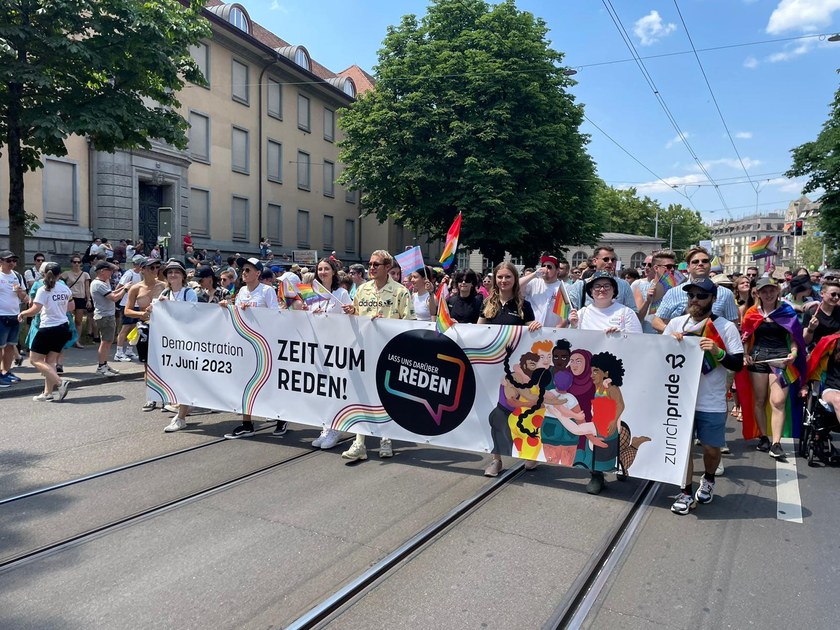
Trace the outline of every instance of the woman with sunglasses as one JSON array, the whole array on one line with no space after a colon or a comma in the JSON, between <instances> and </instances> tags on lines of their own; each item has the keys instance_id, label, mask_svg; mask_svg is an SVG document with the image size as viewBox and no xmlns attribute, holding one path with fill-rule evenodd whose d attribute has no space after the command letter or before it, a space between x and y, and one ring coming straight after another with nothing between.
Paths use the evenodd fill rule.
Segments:
<instances>
[{"instance_id":1,"label":"woman with sunglasses","mask_svg":"<svg viewBox=\"0 0 840 630\"><path fill-rule=\"evenodd\" d=\"M73 254L70 261L71 269L62 273L61 278L71 291L73 298L75 308L74 313L74 323L77 333L77 339L72 347L81 348L85 348L80 342L86 309L92 306L92 301L90 293L91 276L82 269L82 257L78 254Z\"/></svg>"},{"instance_id":2,"label":"woman with sunglasses","mask_svg":"<svg viewBox=\"0 0 840 630\"><path fill-rule=\"evenodd\" d=\"M450 315L455 322L476 324L481 314L484 300L477 288L478 280L477 275L473 270L456 271L453 280L453 291L446 300Z\"/></svg>"},{"instance_id":3,"label":"woman with sunglasses","mask_svg":"<svg viewBox=\"0 0 840 630\"><path fill-rule=\"evenodd\" d=\"M787 367L793 364L800 375L805 375L805 344L802 333L802 328L792 307L780 300L780 288L770 277L762 277L756 284L758 302L747 310L742 321L741 332L745 350L744 362L746 370L736 374L736 385L741 403L743 420L742 431L745 438L759 437L756 450L767 452L776 459L783 459L787 456L779 443L788 419L791 423L789 430L798 422L801 409L795 400L799 376L788 374ZM771 411L768 423L766 406L769 400Z\"/></svg>"},{"instance_id":4,"label":"woman with sunglasses","mask_svg":"<svg viewBox=\"0 0 840 630\"><path fill-rule=\"evenodd\" d=\"M493 276L492 272L487 272L484 276L480 287L478 287L478 292L482 297L485 301L488 298L492 289L493 281Z\"/></svg>"}]
</instances>

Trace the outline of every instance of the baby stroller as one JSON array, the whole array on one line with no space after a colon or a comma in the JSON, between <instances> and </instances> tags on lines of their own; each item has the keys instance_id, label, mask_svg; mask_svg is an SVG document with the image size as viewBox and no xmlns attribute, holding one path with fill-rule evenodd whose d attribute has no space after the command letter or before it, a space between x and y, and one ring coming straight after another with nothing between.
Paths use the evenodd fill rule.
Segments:
<instances>
[{"instance_id":1,"label":"baby stroller","mask_svg":"<svg viewBox=\"0 0 840 630\"><path fill-rule=\"evenodd\" d=\"M815 466L815 459L825 464L834 464L840 462L840 453L833 444L830 433L840 431L840 426L833 406L822 400L819 395L820 390L817 383L812 383L805 404L801 436L799 443L799 455L807 460L809 466Z\"/></svg>"}]
</instances>

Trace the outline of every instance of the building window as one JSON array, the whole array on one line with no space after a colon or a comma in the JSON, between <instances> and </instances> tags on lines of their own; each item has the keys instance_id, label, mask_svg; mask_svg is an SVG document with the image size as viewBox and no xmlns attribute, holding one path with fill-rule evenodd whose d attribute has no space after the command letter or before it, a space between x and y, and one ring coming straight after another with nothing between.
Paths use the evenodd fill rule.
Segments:
<instances>
[{"instance_id":1,"label":"building window","mask_svg":"<svg viewBox=\"0 0 840 630\"><path fill-rule=\"evenodd\" d=\"M230 8L230 12L228 18L229 22L237 28L245 32L250 34L251 30L250 26L250 22L244 11L240 8L235 6Z\"/></svg>"},{"instance_id":2,"label":"building window","mask_svg":"<svg viewBox=\"0 0 840 630\"><path fill-rule=\"evenodd\" d=\"M330 142L333 142L335 138L335 115L334 111L324 107L324 139Z\"/></svg>"},{"instance_id":3,"label":"building window","mask_svg":"<svg viewBox=\"0 0 840 630\"><path fill-rule=\"evenodd\" d=\"M232 99L247 105L249 104L249 85L248 81L249 67L245 64L234 59L232 62Z\"/></svg>"},{"instance_id":4,"label":"building window","mask_svg":"<svg viewBox=\"0 0 840 630\"><path fill-rule=\"evenodd\" d=\"M233 171L245 174L249 174L249 134L247 130L236 127L232 127L232 136L231 163Z\"/></svg>"},{"instance_id":5,"label":"building window","mask_svg":"<svg viewBox=\"0 0 840 630\"><path fill-rule=\"evenodd\" d=\"M210 64L209 45L205 43L199 43L190 47L190 54L192 58L196 63L199 69L207 82L208 89L210 85Z\"/></svg>"},{"instance_id":6,"label":"building window","mask_svg":"<svg viewBox=\"0 0 840 630\"><path fill-rule=\"evenodd\" d=\"M282 88L281 83L270 78L268 78L267 89L267 112L269 116L282 120Z\"/></svg>"},{"instance_id":7,"label":"building window","mask_svg":"<svg viewBox=\"0 0 840 630\"><path fill-rule=\"evenodd\" d=\"M297 184L299 189L310 191L310 156L306 153L298 150L297 169Z\"/></svg>"},{"instance_id":8,"label":"building window","mask_svg":"<svg viewBox=\"0 0 840 630\"><path fill-rule=\"evenodd\" d=\"M43 179L43 201L45 222L68 224L77 224L79 211L79 189L77 164L70 162L46 158Z\"/></svg>"},{"instance_id":9,"label":"building window","mask_svg":"<svg viewBox=\"0 0 840 630\"><path fill-rule=\"evenodd\" d=\"M577 251L572 257L572 266L575 267L579 265L584 262L588 262L590 257L588 253L584 251Z\"/></svg>"},{"instance_id":10,"label":"building window","mask_svg":"<svg viewBox=\"0 0 840 630\"><path fill-rule=\"evenodd\" d=\"M233 196L232 201L232 209L231 213L232 227L232 240L241 241L249 241L249 200L243 197Z\"/></svg>"},{"instance_id":11,"label":"building window","mask_svg":"<svg viewBox=\"0 0 840 630\"><path fill-rule=\"evenodd\" d=\"M282 183L282 144L268 139L267 144L267 178L271 181Z\"/></svg>"},{"instance_id":12,"label":"building window","mask_svg":"<svg viewBox=\"0 0 840 630\"><path fill-rule=\"evenodd\" d=\"M191 159L210 164L210 121L209 117L190 110L189 117L190 130L189 133L189 151L192 158Z\"/></svg>"},{"instance_id":13,"label":"building window","mask_svg":"<svg viewBox=\"0 0 840 630\"><path fill-rule=\"evenodd\" d=\"M644 265L644 259L646 258L646 254L642 252L636 252L631 256L630 267L634 269L641 269Z\"/></svg>"},{"instance_id":14,"label":"building window","mask_svg":"<svg viewBox=\"0 0 840 630\"><path fill-rule=\"evenodd\" d=\"M354 253L356 250L355 243L356 237L355 220L348 220L345 221L345 251L348 253Z\"/></svg>"},{"instance_id":15,"label":"building window","mask_svg":"<svg viewBox=\"0 0 840 630\"><path fill-rule=\"evenodd\" d=\"M210 238L210 194L209 190L197 188L190 188L190 195L189 221L188 225L192 235L206 238Z\"/></svg>"},{"instance_id":16,"label":"building window","mask_svg":"<svg viewBox=\"0 0 840 630\"><path fill-rule=\"evenodd\" d=\"M310 102L309 98L299 94L298 97L298 119L297 121L299 129L309 132L310 130Z\"/></svg>"},{"instance_id":17,"label":"building window","mask_svg":"<svg viewBox=\"0 0 840 630\"><path fill-rule=\"evenodd\" d=\"M470 261L470 255L469 251L459 251L456 255L456 269L461 270L465 270L469 269Z\"/></svg>"},{"instance_id":18,"label":"building window","mask_svg":"<svg viewBox=\"0 0 840 630\"><path fill-rule=\"evenodd\" d=\"M297 215L297 243L298 247L309 247L309 219L310 221L309 211L299 209Z\"/></svg>"},{"instance_id":19,"label":"building window","mask_svg":"<svg viewBox=\"0 0 840 630\"><path fill-rule=\"evenodd\" d=\"M282 209L281 205L269 203L267 209L267 235L273 246L281 246L283 233L282 228Z\"/></svg>"},{"instance_id":20,"label":"building window","mask_svg":"<svg viewBox=\"0 0 840 630\"><path fill-rule=\"evenodd\" d=\"M304 49L299 46L295 51L294 60L296 64L310 72L311 69L309 57Z\"/></svg>"},{"instance_id":21,"label":"building window","mask_svg":"<svg viewBox=\"0 0 840 630\"><path fill-rule=\"evenodd\" d=\"M335 197L334 191L335 169L334 163L325 160L323 166L323 192L324 196L331 197Z\"/></svg>"},{"instance_id":22,"label":"building window","mask_svg":"<svg viewBox=\"0 0 840 630\"><path fill-rule=\"evenodd\" d=\"M330 215L324 215L322 227L323 245L323 250L329 250L333 249L334 231L334 218Z\"/></svg>"},{"instance_id":23,"label":"building window","mask_svg":"<svg viewBox=\"0 0 840 630\"><path fill-rule=\"evenodd\" d=\"M356 192L355 190L345 189L345 202L355 204L356 200Z\"/></svg>"}]
</instances>

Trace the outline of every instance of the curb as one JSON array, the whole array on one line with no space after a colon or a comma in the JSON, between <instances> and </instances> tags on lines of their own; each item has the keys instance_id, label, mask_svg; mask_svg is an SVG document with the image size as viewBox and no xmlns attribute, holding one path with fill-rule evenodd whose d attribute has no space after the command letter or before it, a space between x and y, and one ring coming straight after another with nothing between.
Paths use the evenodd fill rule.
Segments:
<instances>
[{"instance_id":1,"label":"curb","mask_svg":"<svg viewBox=\"0 0 840 630\"><path fill-rule=\"evenodd\" d=\"M12 385L11 387L0 390L0 400L8 398L14 398L20 396L32 394L37 394L43 391L43 380L39 378L35 380L28 380ZM95 375L88 378L76 378L68 377L72 386L79 386L96 385L104 383L116 382L134 380L141 380L145 377L143 372L137 373L126 373L111 377L97 376Z\"/></svg>"}]
</instances>

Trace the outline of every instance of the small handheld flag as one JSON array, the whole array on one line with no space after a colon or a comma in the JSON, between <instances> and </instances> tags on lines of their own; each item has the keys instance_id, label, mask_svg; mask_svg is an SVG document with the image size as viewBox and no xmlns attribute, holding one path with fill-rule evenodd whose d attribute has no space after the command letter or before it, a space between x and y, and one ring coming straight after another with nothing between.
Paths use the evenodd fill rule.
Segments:
<instances>
[{"instance_id":1,"label":"small handheld flag","mask_svg":"<svg viewBox=\"0 0 840 630\"><path fill-rule=\"evenodd\" d=\"M719 347L725 350L725 344L711 319L707 318L701 327L696 331L689 331L685 334L694 335L711 339ZM714 354L708 351L705 351L701 370L703 374L707 374L719 366L719 362Z\"/></svg>"},{"instance_id":2,"label":"small handheld flag","mask_svg":"<svg viewBox=\"0 0 840 630\"><path fill-rule=\"evenodd\" d=\"M300 283L297 288L299 293L299 296L306 304L310 305L328 298L323 297L316 292L311 284Z\"/></svg>"},{"instance_id":3,"label":"small handheld flag","mask_svg":"<svg viewBox=\"0 0 840 630\"><path fill-rule=\"evenodd\" d=\"M289 278L282 281L282 290L287 307L291 307L294 302L299 298L299 293L296 284Z\"/></svg>"},{"instance_id":4,"label":"small handheld flag","mask_svg":"<svg viewBox=\"0 0 840 630\"><path fill-rule=\"evenodd\" d=\"M459 239L462 217L462 213L459 212L449 229L447 233L445 245L439 261L443 266L445 270L454 263Z\"/></svg>"},{"instance_id":5,"label":"small handheld flag","mask_svg":"<svg viewBox=\"0 0 840 630\"><path fill-rule=\"evenodd\" d=\"M436 320L436 329L438 333L443 334L454 325L454 321L451 317L446 299L443 295L444 282L442 283L437 292L438 310Z\"/></svg>"},{"instance_id":6,"label":"small handheld flag","mask_svg":"<svg viewBox=\"0 0 840 630\"><path fill-rule=\"evenodd\" d=\"M401 269L404 277L411 273L420 269L425 266L420 246L415 246L399 254L394 256L394 259Z\"/></svg>"},{"instance_id":7,"label":"small handheld flag","mask_svg":"<svg viewBox=\"0 0 840 630\"><path fill-rule=\"evenodd\" d=\"M568 321L571 311L571 307L570 302L565 290L564 284L562 281L556 293L552 312L562 319Z\"/></svg>"}]
</instances>

